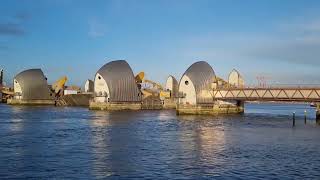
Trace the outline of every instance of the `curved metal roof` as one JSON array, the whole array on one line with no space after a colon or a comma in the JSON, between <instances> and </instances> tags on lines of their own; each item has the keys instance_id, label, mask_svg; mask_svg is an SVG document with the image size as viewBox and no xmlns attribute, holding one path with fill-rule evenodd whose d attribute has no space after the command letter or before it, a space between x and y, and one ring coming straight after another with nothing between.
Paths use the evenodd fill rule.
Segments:
<instances>
[{"instance_id":1,"label":"curved metal roof","mask_svg":"<svg viewBox=\"0 0 320 180\"><path fill-rule=\"evenodd\" d=\"M106 64L99 69L97 73L99 73L105 80L108 86L110 93L110 102L136 102L141 101L141 93L136 84L134 75L128 63L124 60L115 60L117 61L112 61Z\"/></svg>"},{"instance_id":2,"label":"curved metal roof","mask_svg":"<svg viewBox=\"0 0 320 180\"><path fill-rule=\"evenodd\" d=\"M173 81L172 84L173 82L172 87L172 94L173 92L172 96L174 97L177 97L178 95L179 84L175 77L171 75L169 75L167 79L167 80L171 77Z\"/></svg>"},{"instance_id":3,"label":"curved metal roof","mask_svg":"<svg viewBox=\"0 0 320 180\"><path fill-rule=\"evenodd\" d=\"M31 69L23 71L16 75L14 79L18 82L21 88L22 92L22 99L31 100L44 100L53 99L53 97L48 86L46 78L43 73L41 69Z\"/></svg>"},{"instance_id":4,"label":"curved metal roof","mask_svg":"<svg viewBox=\"0 0 320 180\"><path fill-rule=\"evenodd\" d=\"M237 73L239 78L243 78L242 77L239 71L235 69L231 69L233 70L230 72L228 77L230 77L230 76L233 72Z\"/></svg>"},{"instance_id":5,"label":"curved metal roof","mask_svg":"<svg viewBox=\"0 0 320 180\"><path fill-rule=\"evenodd\" d=\"M211 103L213 102L213 98L205 97L200 94L203 90L207 91L211 91L211 84L215 78L215 74L213 69L212 68L207 62L203 61L198 61L191 65L186 71L183 75L182 77L185 75L189 77L193 84L195 88L196 94L196 102L201 104L202 103ZM181 84L181 79L180 82Z\"/></svg>"},{"instance_id":6,"label":"curved metal roof","mask_svg":"<svg viewBox=\"0 0 320 180\"><path fill-rule=\"evenodd\" d=\"M240 86L244 86L244 80L242 76L238 70L234 69L229 73L228 79L228 83L232 85ZM237 82L236 84L232 84L231 75L234 73L236 73L238 77Z\"/></svg>"}]
</instances>

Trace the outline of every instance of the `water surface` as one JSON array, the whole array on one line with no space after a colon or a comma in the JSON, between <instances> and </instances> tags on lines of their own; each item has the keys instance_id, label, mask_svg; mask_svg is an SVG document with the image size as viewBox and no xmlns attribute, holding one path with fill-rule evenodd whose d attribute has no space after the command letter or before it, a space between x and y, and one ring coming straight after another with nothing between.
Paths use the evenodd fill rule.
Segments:
<instances>
[{"instance_id":1,"label":"water surface","mask_svg":"<svg viewBox=\"0 0 320 180\"><path fill-rule=\"evenodd\" d=\"M176 116L174 111L160 111L116 112L90 111L85 108L28 107L10 106L0 104L0 179L8 178L53 179L124 179L128 178L145 179L263 179L320 179L320 127L315 122L315 110L307 105L247 104L245 114L241 115L217 116ZM297 115L296 127L292 127L292 114L294 110ZM305 126L304 122L303 111L308 110L308 121Z\"/></svg>"}]
</instances>

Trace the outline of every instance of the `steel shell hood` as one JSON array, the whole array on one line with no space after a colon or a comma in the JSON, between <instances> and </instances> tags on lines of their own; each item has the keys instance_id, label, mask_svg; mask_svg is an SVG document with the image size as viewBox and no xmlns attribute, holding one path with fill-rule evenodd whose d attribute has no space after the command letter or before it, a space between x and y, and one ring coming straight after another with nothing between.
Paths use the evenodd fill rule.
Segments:
<instances>
[{"instance_id":1,"label":"steel shell hood","mask_svg":"<svg viewBox=\"0 0 320 180\"><path fill-rule=\"evenodd\" d=\"M201 95L203 91L209 92L213 90L212 89L211 86L215 77L215 75L214 71L210 65L207 62L203 61L198 61L190 66L183 75L182 77L186 75L187 76L189 77L193 84L196 92L196 101L198 104L205 103L212 103L214 98L210 97ZM180 79L180 83L182 83L181 81Z\"/></svg>"},{"instance_id":2,"label":"steel shell hood","mask_svg":"<svg viewBox=\"0 0 320 180\"><path fill-rule=\"evenodd\" d=\"M103 77L107 84L110 92L110 102L137 102L141 101L141 93L137 86L133 72L128 63L124 60L115 60L117 61L112 61L106 64L99 69L97 73L98 73Z\"/></svg>"},{"instance_id":3,"label":"steel shell hood","mask_svg":"<svg viewBox=\"0 0 320 180\"><path fill-rule=\"evenodd\" d=\"M30 69L22 72L15 76L14 80L18 81L13 83L19 83L22 93L22 99L29 100L46 100L53 99L52 95L48 86L46 78L43 73L41 69Z\"/></svg>"}]
</instances>

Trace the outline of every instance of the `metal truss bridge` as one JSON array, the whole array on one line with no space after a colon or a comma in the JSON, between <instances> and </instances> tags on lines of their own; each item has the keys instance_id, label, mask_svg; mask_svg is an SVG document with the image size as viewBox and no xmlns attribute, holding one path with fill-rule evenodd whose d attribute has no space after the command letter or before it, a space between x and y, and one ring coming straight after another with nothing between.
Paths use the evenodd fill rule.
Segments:
<instances>
[{"instance_id":1,"label":"metal truss bridge","mask_svg":"<svg viewBox=\"0 0 320 180\"><path fill-rule=\"evenodd\" d=\"M255 88L227 88L215 89L213 92L213 98L219 100L227 100L250 101L288 101L311 102L320 102L320 86L318 87L273 87L259 88L261 87Z\"/></svg>"}]
</instances>

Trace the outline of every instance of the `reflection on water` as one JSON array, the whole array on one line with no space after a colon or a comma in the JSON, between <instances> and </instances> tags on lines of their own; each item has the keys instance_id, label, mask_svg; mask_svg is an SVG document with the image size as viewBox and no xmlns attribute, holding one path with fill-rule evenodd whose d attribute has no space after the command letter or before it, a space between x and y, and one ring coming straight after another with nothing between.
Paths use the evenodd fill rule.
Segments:
<instances>
[{"instance_id":1,"label":"reflection on water","mask_svg":"<svg viewBox=\"0 0 320 180\"><path fill-rule=\"evenodd\" d=\"M108 146L109 142L109 136L108 131L103 131L103 128L104 129L111 125L110 123L109 114L108 112L100 111L96 111L92 112L93 119L90 121L90 125L92 129L91 143L93 159L92 157L93 164L92 169L93 176L100 178L104 178L108 177L112 175L112 170L111 166L108 162L109 154L110 154Z\"/></svg>"},{"instance_id":2,"label":"reflection on water","mask_svg":"<svg viewBox=\"0 0 320 180\"><path fill-rule=\"evenodd\" d=\"M80 178L87 179L96 178L101 179L108 178L117 179L121 178L152 179L200 179L205 178L224 179L228 178L249 179L260 179L277 177L281 179L317 179L320 174L320 158L317 154L320 150L320 126L316 125L313 114L315 110L305 105L289 105L265 104L261 105L247 104L245 115L211 116L176 116L174 111L140 111L114 112L90 111L85 108L24 107L0 105L0 177L5 178L61 179ZM292 110L297 112L297 126L293 128L291 121ZM308 124L304 125L303 112L306 108L308 112Z\"/></svg>"},{"instance_id":3,"label":"reflection on water","mask_svg":"<svg viewBox=\"0 0 320 180\"><path fill-rule=\"evenodd\" d=\"M110 125L109 112L101 111L93 111L92 114L92 121L91 119L90 124L93 128L97 127L101 127L102 128L107 126Z\"/></svg>"}]
</instances>

